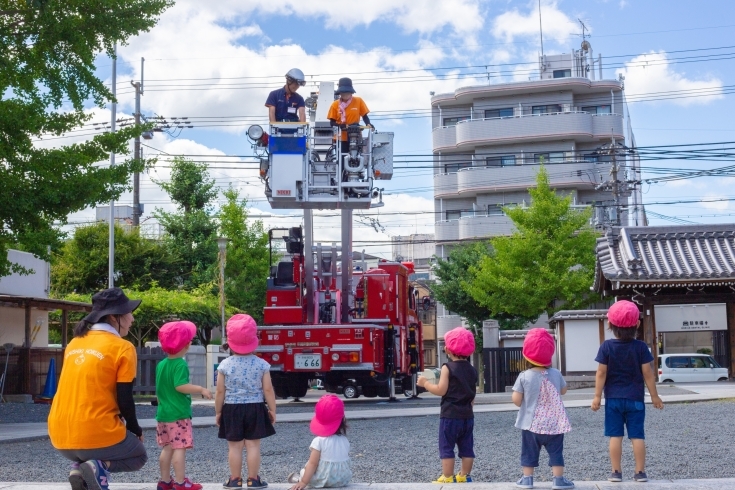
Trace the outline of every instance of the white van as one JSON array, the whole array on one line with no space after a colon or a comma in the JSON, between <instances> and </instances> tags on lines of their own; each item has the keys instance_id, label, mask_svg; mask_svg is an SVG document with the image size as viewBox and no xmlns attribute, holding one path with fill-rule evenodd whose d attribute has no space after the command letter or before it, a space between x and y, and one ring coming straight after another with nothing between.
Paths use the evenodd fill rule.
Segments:
<instances>
[{"instance_id":1,"label":"white van","mask_svg":"<svg viewBox=\"0 0 735 490\"><path fill-rule=\"evenodd\" d=\"M658 359L659 366L658 371L658 378L659 382L693 382L716 381L724 381L728 379L728 369L720 366L713 357L706 354L690 353L662 354Z\"/></svg>"}]
</instances>

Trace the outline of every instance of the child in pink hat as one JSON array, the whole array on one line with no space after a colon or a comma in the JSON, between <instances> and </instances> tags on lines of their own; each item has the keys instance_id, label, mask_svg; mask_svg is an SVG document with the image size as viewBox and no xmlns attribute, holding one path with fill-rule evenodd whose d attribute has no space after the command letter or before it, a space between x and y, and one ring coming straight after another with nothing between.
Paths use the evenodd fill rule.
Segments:
<instances>
[{"instance_id":1,"label":"child in pink hat","mask_svg":"<svg viewBox=\"0 0 735 490\"><path fill-rule=\"evenodd\" d=\"M445 351L450 360L442 365L440 376L437 384L428 383L426 377L418 376L417 384L433 394L441 397L439 433L439 451L442 464L442 474L432 483L456 483L473 482L470 475L475 457L473 436L474 422L473 406L478 378L477 372L467 359L475 350L474 335L464 327L457 327L444 335ZM458 449L457 454L461 459L461 468L459 473L455 475L455 445Z\"/></svg>"},{"instance_id":2,"label":"child in pink hat","mask_svg":"<svg viewBox=\"0 0 735 490\"><path fill-rule=\"evenodd\" d=\"M311 431L316 435L310 446L311 453L308 461L303 469L298 473L291 473L288 478L289 483L294 483L290 490L302 490L306 488L327 488L344 487L349 485L352 477L349 454L350 444L346 436L347 423L344 414L344 403L335 395L329 394L322 397L315 406L315 414L310 424Z\"/></svg>"},{"instance_id":3,"label":"child in pink hat","mask_svg":"<svg viewBox=\"0 0 735 490\"><path fill-rule=\"evenodd\" d=\"M520 373L513 387L512 401L519 409L515 426L522 430L521 463L523 474L517 482L515 487L528 489L533 488L534 469L539 466L540 448L545 447L549 456L549 464L552 468L553 479L551 488L557 490L574 488L574 484L564 476L564 465L563 450L564 434L572 430L561 397L567 390L566 383L560 371L551 367L555 346L554 337L543 328L530 329L524 340L522 353L527 363L527 369Z\"/></svg>"},{"instance_id":4,"label":"child in pink hat","mask_svg":"<svg viewBox=\"0 0 735 490\"><path fill-rule=\"evenodd\" d=\"M162 350L167 354L167 358L158 363L156 370L156 391L158 406L156 415L157 425L157 443L162 449L159 460L160 474L157 490L201 490L202 485L190 481L185 475L185 461L187 449L193 448L193 440L191 400L191 394L199 394L208 399L212 398L211 392L205 388L189 383L189 371L185 356L196 333L196 326L190 321L177 321L164 324L160 329L158 335ZM171 467L173 463L174 477L171 476Z\"/></svg>"},{"instance_id":5,"label":"child in pink hat","mask_svg":"<svg viewBox=\"0 0 735 490\"><path fill-rule=\"evenodd\" d=\"M654 359L647 345L636 338L640 313L637 304L626 300L619 300L608 309L608 325L616 339L605 340L600 347L595 361L599 363L596 375L595 393L591 406L592 411L600 410L603 389L605 396L605 436L610 437L609 448L612 470L608 481L615 482L622 482L622 442L625 429L632 444L635 460L635 472L632 479L641 483L648 480L645 470L645 442L644 423L645 419L644 384L648 388L653 406L658 409L663 409L663 403L657 392L654 371L651 364Z\"/></svg>"},{"instance_id":6,"label":"child in pink hat","mask_svg":"<svg viewBox=\"0 0 735 490\"><path fill-rule=\"evenodd\" d=\"M275 396L270 375L270 366L265 360L253 354L258 346L257 325L253 318L245 314L236 314L229 319L226 326L228 345L233 355L222 361L217 368L217 377L215 402L216 424L219 428L218 437L228 442L230 476L223 488L243 488L242 467L242 450L247 449L247 488L264 488L268 485L258 475L261 460L260 451L260 440L275 434L276 409Z\"/></svg>"}]
</instances>

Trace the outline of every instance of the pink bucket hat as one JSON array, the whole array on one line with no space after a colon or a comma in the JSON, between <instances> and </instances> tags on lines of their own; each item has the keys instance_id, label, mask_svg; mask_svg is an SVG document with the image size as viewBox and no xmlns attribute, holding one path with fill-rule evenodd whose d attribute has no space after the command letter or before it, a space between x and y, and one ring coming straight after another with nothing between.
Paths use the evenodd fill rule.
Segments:
<instances>
[{"instance_id":1,"label":"pink bucket hat","mask_svg":"<svg viewBox=\"0 0 735 490\"><path fill-rule=\"evenodd\" d=\"M457 327L444 334L445 347L454 354L458 356L468 356L475 352L475 343L473 334L470 331L463 327Z\"/></svg>"},{"instance_id":2,"label":"pink bucket hat","mask_svg":"<svg viewBox=\"0 0 735 490\"><path fill-rule=\"evenodd\" d=\"M620 300L613 304L609 309L607 315L609 323L620 328L624 328L637 327L640 313L636 304L626 300Z\"/></svg>"},{"instance_id":3,"label":"pink bucket hat","mask_svg":"<svg viewBox=\"0 0 735 490\"><path fill-rule=\"evenodd\" d=\"M168 354L176 354L188 345L196 335L197 328L194 323L187 321L175 321L166 323L159 329L158 336L162 350Z\"/></svg>"},{"instance_id":4,"label":"pink bucket hat","mask_svg":"<svg viewBox=\"0 0 735 490\"><path fill-rule=\"evenodd\" d=\"M327 394L320 398L315 407L315 414L310 423L310 430L316 435L322 437L328 437L334 435L341 424L344 417L344 405L343 401L333 394Z\"/></svg>"},{"instance_id":5,"label":"pink bucket hat","mask_svg":"<svg viewBox=\"0 0 735 490\"><path fill-rule=\"evenodd\" d=\"M524 358L534 365L542 367L546 367L551 365L553 355L555 351L555 342L553 337L544 328L532 328L527 334L524 341L522 351Z\"/></svg>"},{"instance_id":6,"label":"pink bucket hat","mask_svg":"<svg viewBox=\"0 0 735 490\"><path fill-rule=\"evenodd\" d=\"M258 346L257 329L257 325L254 319L250 316L246 314L236 314L229 319L226 326L227 336L227 342L232 350L236 353L242 355L249 354L255 350Z\"/></svg>"}]
</instances>

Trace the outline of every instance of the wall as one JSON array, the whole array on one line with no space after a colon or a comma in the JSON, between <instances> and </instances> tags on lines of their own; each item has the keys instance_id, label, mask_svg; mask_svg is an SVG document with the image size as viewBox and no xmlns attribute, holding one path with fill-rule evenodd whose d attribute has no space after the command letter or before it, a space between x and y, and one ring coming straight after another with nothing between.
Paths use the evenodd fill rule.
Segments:
<instances>
[{"instance_id":1,"label":"wall","mask_svg":"<svg viewBox=\"0 0 735 490\"><path fill-rule=\"evenodd\" d=\"M21 347L25 341L25 308L9 307L0 306L0 345L9 342ZM32 338L35 333L35 339L32 343L32 347L48 347L48 311L31 308L31 328Z\"/></svg>"},{"instance_id":2,"label":"wall","mask_svg":"<svg viewBox=\"0 0 735 490\"><path fill-rule=\"evenodd\" d=\"M21 266L34 271L32 274L27 275L13 274L0 278L0 294L4 294L18 296L25 296L41 298L48 298L49 287L50 283L50 264L40 259L29 253L15 250L8 250L8 260Z\"/></svg>"}]
</instances>

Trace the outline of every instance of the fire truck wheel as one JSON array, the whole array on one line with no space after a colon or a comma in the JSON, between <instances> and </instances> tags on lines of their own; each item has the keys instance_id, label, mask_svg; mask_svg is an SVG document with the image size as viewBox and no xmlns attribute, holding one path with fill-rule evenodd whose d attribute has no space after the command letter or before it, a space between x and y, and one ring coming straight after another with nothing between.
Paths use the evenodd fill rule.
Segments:
<instances>
[{"instance_id":1,"label":"fire truck wheel","mask_svg":"<svg viewBox=\"0 0 735 490\"><path fill-rule=\"evenodd\" d=\"M280 385L275 385L274 383L274 390L277 398L283 399L287 399L289 397L289 393L287 387Z\"/></svg>"},{"instance_id":2,"label":"fire truck wheel","mask_svg":"<svg viewBox=\"0 0 735 490\"><path fill-rule=\"evenodd\" d=\"M344 397L348 399L355 399L359 397L359 394L357 388L353 385L348 385L344 387L343 392Z\"/></svg>"}]
</instances>

